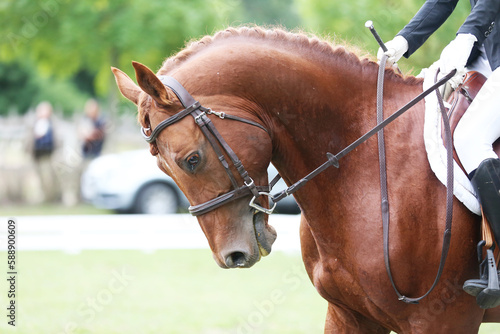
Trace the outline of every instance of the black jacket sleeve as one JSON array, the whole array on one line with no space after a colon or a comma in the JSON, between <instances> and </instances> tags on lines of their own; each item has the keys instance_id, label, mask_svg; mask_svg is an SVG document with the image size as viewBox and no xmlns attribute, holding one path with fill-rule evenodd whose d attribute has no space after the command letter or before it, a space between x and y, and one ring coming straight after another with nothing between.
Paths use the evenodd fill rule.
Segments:
<instances>
[{"instance_id":1,"label":"black jacket sleeve","mask_svg":"<svg viewBox=\"0 0 500 334\"><path fill-rule=\"evenodd\" d=\"M469 33L474 35L478 40L479 45L483 44L484 40L489 36L492 31L494 26L494 22L500 14L500 0L477 0L470 14L460 28L458 33Z\"/></svg>"},{"instance_id":2,"label":"black jacket sleeve","mask_svg":"<svg viewBox=\"0 0 500 334\"><path fill-rule=\"evenodd\" d=\"M434 32L446 21L456 7L458 0L427 0L421 8L408 24L397 34L404 37L408 42L409 50L403 55L407 58L417 50L428 38ZM500 0L486 0L484 1L499 2Z\"/></svg>"}]
</instances>

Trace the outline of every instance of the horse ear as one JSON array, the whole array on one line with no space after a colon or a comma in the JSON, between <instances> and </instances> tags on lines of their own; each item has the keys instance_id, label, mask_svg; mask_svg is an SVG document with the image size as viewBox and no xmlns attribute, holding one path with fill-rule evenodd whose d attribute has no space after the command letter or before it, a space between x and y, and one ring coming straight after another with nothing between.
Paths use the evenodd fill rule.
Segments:
<instances>
[{"instance_id":1,"label":"horse ear","mask_svg":"<svg viewBox=\"0 0 500 334\"><path fill-rule=\"evenodd\" d=\"M130 77L122 71L116 68L110 67L115 77L116 82L119 89L122 95L137 105L138 103L139 94L143 91L136 85Z\"/></svg>"},{"instance_id":2,"label":"horse ear","mask_svg":"<svg viewBox=\"0 0 500 334\"><path fill-rule=\"evenodd\" d=\"M153 72L146 66L140 63L136 62L132 62L136 72L136 78L138 83L142 90L152 97L159 105L169 105L172 103L169 97L168 91L165 86Z\"/></svg>"}]
</instances>

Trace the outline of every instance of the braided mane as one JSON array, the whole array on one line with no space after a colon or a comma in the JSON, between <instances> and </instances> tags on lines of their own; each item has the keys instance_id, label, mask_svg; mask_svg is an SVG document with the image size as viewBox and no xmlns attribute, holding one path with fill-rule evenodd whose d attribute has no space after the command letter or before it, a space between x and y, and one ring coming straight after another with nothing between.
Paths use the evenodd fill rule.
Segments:
<instances>
[{"instance_id":1,"label":"braided mane","mask_svg":"<svg viewBox=\"0 0 500 334\"><path fill-rule=\"evenodd\" d=\"M192 41L186 48L175 55L165 60L162 67L170 69L183 62L196 53L213 44L236 38L246 38L264 43L266 42L275 44L279 43L294 47L305 48L318 51L322 53L328 53L332 55L340 53L347 53L354 51L354 47L335 46L314 36L310 37L303 33L293 33L277 28L267 30L257 26L253 27L228 28L218 32L212 36L205 36L197 41ZM356 50L356 53L360 52Z\"/></svg>"},{"instance_id":2,"label":"braided mane","mask_svg":"<svg viewBox=\"0 0 500 334\"><path fill-rule=\"evenodd\" d=\"M331 43L316 36L303 33L292 33L279 28L267 29L256 26L253 27L228 28L218 32L212 36L206 35L199 40L190 42L187 47L175 55L166 59L163 63L160 72L169 71L181 65L192 56L212 45L228 42L234 39L247 39L250 41L256 41L260 43L269 43L273 45L279 45L285 48L301 50L308 52L314 52L323 56L333 58L340 57L354 66L365 67L371 67L375 72L378 68L378 66L372 57L355 46L348 45L344 42L341 44ZM402 75L388 68L385 72L397 80L409 80L409 84L420 81L410 76Z\"/></svg>"}]
</instances>

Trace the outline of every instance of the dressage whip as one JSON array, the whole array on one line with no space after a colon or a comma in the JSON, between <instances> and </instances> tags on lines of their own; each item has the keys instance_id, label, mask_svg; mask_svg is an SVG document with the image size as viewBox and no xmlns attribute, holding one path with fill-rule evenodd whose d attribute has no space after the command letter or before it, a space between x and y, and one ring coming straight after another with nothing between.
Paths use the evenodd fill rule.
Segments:
<instances>
[{"instance_id":1,"label":"dressage whip","mask_svg":"<svg viewBox=\"0 0 500 334\"><path fill-rule=\"evenodd\" d=\"M373 35L375 39L384 52L387 52L388 50L384 43L375 29L372 21L371 20L367 20L365 24L365 27L369 29Z\"/></svg>"}]
</instances>

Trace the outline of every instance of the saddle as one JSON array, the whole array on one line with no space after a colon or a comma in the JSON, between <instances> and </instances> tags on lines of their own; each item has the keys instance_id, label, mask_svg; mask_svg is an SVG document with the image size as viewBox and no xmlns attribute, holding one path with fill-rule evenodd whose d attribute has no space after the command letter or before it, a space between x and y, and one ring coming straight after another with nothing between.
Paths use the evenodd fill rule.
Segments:
<instances>
[{"instance_id":1,"label":"saddle","mask_svg":"<svg viewBox=\"0 0 500 334\"><path fill-rule=\"evenodd\" d=\"M468 108L487 79L485 76L478 72L474 71L470 71L466 75L463 81L450 95L447 100L449 107L447 111L451 129L452 136L453 136L456 128L463 115L465 114ZM455 150L455 146L453 144L453 153L454 159L460 168L466 173ZM500 138L493 143L493 148L500 159ZM443 125L441 135L444 144L445 133Z\"/></svg>"}]
</instances>

